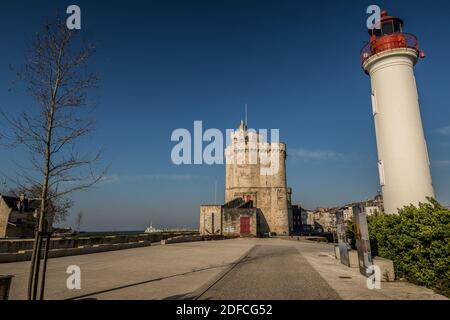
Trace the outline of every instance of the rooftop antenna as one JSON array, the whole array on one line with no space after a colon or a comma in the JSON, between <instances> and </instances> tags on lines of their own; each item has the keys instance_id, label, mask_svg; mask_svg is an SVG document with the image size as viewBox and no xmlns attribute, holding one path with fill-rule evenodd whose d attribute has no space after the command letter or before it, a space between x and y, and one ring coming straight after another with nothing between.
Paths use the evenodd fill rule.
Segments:
<instances>
[{"instance_id":1,"label":"rooftop antenna","mask_svg":"<svg viewBox=\"0 0 450 320\"><path fill-rule=\"evenodd\" d=\"M1 183L0 195L1 194L2 194L6 192L7 185L6 180L3 180Z\"/></svg>"},{"instance_id":2,"label":"rooftop antenna","mask_svg":"<svg viewBox=\"0 0 450 320\"><path fill-rule=\"evenodd\" d=\"M248 127L248 107L246 103L245 106L245 126Z\"/></svg>"}]
</instances>

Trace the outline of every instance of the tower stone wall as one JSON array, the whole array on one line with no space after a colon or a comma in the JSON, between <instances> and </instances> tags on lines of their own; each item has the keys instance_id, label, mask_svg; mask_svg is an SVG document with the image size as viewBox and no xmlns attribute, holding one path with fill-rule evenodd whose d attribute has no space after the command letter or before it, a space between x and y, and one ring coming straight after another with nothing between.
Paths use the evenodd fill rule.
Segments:
<instances>
[{"instance_id":1,"label":"tower stone wall","mask_svg":"<svg viewBox=\"0 0 450 320\"><path fill-rule=\"evenodd\" d=\"M252 199L254 207L258 208L263 216L260 223L260 227L263 232L273 232L279 235L288 235L291 229L292 213L290 198L290 188L287 187L285 162L286 156L286 144L278 142L268 143L261 134L248 130L242 121L239 129L231 134L231 144L225 149L226 161L226 171L225 202L229 202L239 197L247 201Z\"/></svg>"}]
</instances>

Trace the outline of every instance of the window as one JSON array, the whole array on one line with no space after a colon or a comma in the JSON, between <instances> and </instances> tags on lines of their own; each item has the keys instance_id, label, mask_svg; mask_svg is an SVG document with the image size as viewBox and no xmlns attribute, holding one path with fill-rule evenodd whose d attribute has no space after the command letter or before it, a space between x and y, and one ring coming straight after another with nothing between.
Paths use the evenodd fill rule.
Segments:
<instances>
[{"instance_id":1,"label":"window","mask_svg":"<svg viewBox=\"0 0 450 320\"><path fill-rule=\"evenodd\" d=\"M388 21L390 22L383 23L382 26L382 33L385 35L389 35L393 33L394 31L393 25L392 21Z\"/></svg>"},{"instance_id":2,"label":"window","mask_svg":"<svg viewBox=\"0 0 450 320\"><path fill-rule=\"evenodd\" d=\"M374 28L371 32L373 33L371 34L377 36L375 37L379 37L383 34L381 34L381 29Z\"/></svg>"},{"instance_id":3,"label":"window","mask_svg":"<svg viewBox=\"0 0 450 320\"><path fill-rule=\"evenodd\" d=\"M372 92L371 98L372 100L372 106L373 116L375 116L378 112L378 104L376 96L376 93L374 89Z\"/></svg>"},{"instance_id":4,"label":"window","mask_svg":"<svg viewBox=\"0 0 450 320\"><path fill-rule=\"evenodd\" d=\"M380 181L380 186L385 186L385 175L383 162L384 161L380 160L378 162L379 175Z\"/></svg>"}]
</instances>

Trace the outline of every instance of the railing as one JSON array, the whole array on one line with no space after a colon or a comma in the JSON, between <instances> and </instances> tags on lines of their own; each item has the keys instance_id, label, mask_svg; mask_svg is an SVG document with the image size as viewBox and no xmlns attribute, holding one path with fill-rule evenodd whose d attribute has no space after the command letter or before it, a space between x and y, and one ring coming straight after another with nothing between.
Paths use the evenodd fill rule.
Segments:
<instances>
[{"instance_id":1,"label":"railing","mask_svg":"<svg viewBox=\"0 0 450 320\"><path fill-rule=\"evenodd\" d=\"M419 43L417 38L415 35L407 33L393 33L393 34L381 36L375 41L373 43L369 42L361 49L360 54L361 64L365 64L363 63L372 56L381 52L401 48L410 48L419 51Z\"/></svg>"}]
</instances>

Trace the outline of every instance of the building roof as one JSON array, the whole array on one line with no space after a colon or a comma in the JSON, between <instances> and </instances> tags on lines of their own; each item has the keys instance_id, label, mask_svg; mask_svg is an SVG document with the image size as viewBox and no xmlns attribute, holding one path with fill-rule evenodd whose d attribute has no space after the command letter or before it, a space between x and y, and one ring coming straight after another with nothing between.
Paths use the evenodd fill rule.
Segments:
<instances>
[{"instance_id":1,"label":"building roof","mask_svg":"<svg viewBox=\"0 0 450 320\"><path fill-rule=\"evenodd\" d=\"M0 195L0 197L5 203L8 207L9 208L15 211L19 211L20 198L19 197L9 196ZM37 199L29 199L25 198L24 201L24 212L33 212L37 209L38 209L40 205L40 201Z\"/></svg>"},{"instance_id":2,"label":"building roof","mask_svg":"<svg viewBox=\"0 0 450 320\"><path fill-rule=\"evenodd\" d=\"M238 197L226 203L221 207L226 208L245 209L253 208L253 201L251 200L246 201L240 197Z\"/></svg>"}]
</instances>

